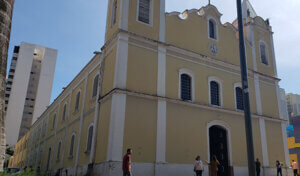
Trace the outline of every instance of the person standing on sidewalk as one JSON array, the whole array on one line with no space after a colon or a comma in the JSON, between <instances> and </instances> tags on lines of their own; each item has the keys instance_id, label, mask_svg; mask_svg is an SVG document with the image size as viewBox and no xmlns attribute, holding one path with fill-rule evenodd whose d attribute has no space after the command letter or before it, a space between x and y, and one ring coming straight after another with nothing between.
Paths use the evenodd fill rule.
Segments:
<instances>
[{"instance_id":1,"label":"person standing on sidewalk","mask_svg":"<svg viewBox=\"0 0 300 176\"><path fill-rule=\"evenodd\" d=\"M257 176L260 176L260 172L261 164L258 158L257 158L255 163Z\"/></svg>"},{"instance_id":2,"label":"person standing on sidewalk","mask_svg":"<svg viewBox=\"0 0 300 176\"><path fill-rule=\"evenodd\" d=\"M196 176L202 176L203 170L203 164L201 160L200 161L200 156L198 156L197 155L196 160L194 164L194 171L196 174Z\"/></svg>"},{"instance_id":3,"label":"person standing on sidewalk","mask_svg":"<svg viewBox=\"0 0 300 176\"><path fill-rule=\"evenodd\" d=\"M293 159L292 161L292 167L294 172L294 176L295 176L299 175L296 173L298 173L298 169L297 162L296 163Z\"/></svg>"},{"instance_id":4,"label":"person standing on sidewalk","mask_svg":"<svg viewBox=\"0 0 300 176\"><path fill-rule=\"evenodd\" d=\"M122 171L123 169L123 176L131 176L131 159L132 149L128 148L130 149L127 149L127 153L124 155L123 160Z\"/></svg>"},{"instance_id":5,"label":"person standing on sidewalk","mask_svg":"<svg viewBox=\"0 0 300 176\"><path fill-rule=\"evenodd\" d=\"M279 176L280 173L280 176L282 176L282 165L277 159L276 164L277 172L277 176Z\"/></svg>"}]
</instances>

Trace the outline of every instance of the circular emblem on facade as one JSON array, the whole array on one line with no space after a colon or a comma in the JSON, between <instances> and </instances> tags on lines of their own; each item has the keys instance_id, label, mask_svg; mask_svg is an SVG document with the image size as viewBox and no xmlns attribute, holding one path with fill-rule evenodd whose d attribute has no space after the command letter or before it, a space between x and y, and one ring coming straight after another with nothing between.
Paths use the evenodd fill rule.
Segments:
<instances>
[{"instance_id":1,"label":"circular emblem on facade","mask_svg":"<svg viewBox=\"0 0 300 176\"><path fill-rule=\"evenodd\" d=\"M211 44L210 47L210 49L213 54L217 54L218 53L218 49L216 45L215 44Z\"/></svg>"}]
</instances>

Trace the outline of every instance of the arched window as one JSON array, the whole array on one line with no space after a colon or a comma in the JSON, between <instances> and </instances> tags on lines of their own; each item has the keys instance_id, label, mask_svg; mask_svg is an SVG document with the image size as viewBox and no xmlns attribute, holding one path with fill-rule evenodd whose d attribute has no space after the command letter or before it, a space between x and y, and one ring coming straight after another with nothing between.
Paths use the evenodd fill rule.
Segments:
<instances>
[{"instance_id":1,"label":"arched window","mask_svg":"<svg viewBox=\"0 0 300 176\"><path fill-rule=\"evenodd\" d=\"M69 154L70 157L74 156L73 155L74 148L75 138L75 134L72 134L70 145Z\"/></svg>"},{"instance_id":2,"label":"arched window","mask_svg":"<svg viewBox=\"0 0 300 176\"><path fill-rule=\"evenodd\" d=\"M191 92L192 86L192 78L187 74L181 74L181 80L180 84L181 88L181 99L184 100L192 100L192 96Z\"/></svg>"},{"instance_id":3,"label":"arched window","mask_svg":"<svg viewBox=\"0 0 300 176\"><path fill-rule=\"evenodd\" d=\"M211 81L210 84L210 95L211 105L214 105L218 106L222 105L220 103L220 93L219 84L215 81Z\"/></svg>"},{"instance_id":4,"label":"arched window","mask_svg":"<svg viewBox=\"0 0 300 176\"><path fill-rule=\"evenodd\" d=\"M209 28L208 26L209 30L209 38L213 39L217 39L217 31L216 24L215 20L211 19L208 21Z\"/></svg>"},{"instance_id":5,"label":"arched window","mask_svg":"<svg viewBox=\"0 0 300 176\"><path fill-rule=\"evenodd\" d=\"M90 152L91 151L93 136L93 124L91 124L88 129L87 144L86 148L86 152Z\"/></svg>"},{"instance_id":6,"label":"arched window","mask_svg":"<svg viewBox=\"0 0 300 176\"><path fill-rule=\"evenodd\" d=\"M112 9L111 22L111 26L112 28L115 24L117 19L117 0L115 0L113 3Z\"/></svg>"},{"instance_id":7,"label":"arched window","mask_svg":"<svg viewBox=\"0 0 300 176\"><path fill-rule=\"evenodd\" d=\"M59 160L60 159L60 155L61 147L62 142L60 141L58 145L57 154L57 158L55 159Z\"/></svg>"},{"instance_id":8,"label":"arched window","mask_svg":"<svg viewBox=\"0 0 300 176\"><path fill-rule=\"evenodd\" d=\"M95 97L97 94L98 87L99 75L98 75L94 78L93 85L92 97Z\"/></svg>"},{"instance_id":9,"label":"arched window","mask_svg":"<svg viewBox=\"0 0 300 176\"><path fill-rule=\"evenodd\" d=\"M243 93L242 88L238 87L235 87L235 91L236 105L236 109L240 110L244 110L243 97Z\"/></svg>"},{"instance_id":10,"label":"arched window","mask_svg":"<svg viewBox=\"0 0 300 176\"><path fill-rule=\"evenodd\" d=\"M64 104L62 117L62 121L65 121L66 113L66 107L67 109L66 104Z\"/></svg>"},{"instance_id":11,"label":"arched window","mask_svg":"<svg viewBox=\"0 0 300 176\"><path fill-rule=\"evenodd\" d=\"M266 65L270 64L268 63L268 59L267 48L264 42L260 42L259 47L260 45L260 54L261 62Z\"/></svg>"},{"instance_id":12,"label":"arched window","mask_svg":"<svg viewBox=\"0 0 300 176\"><path fill-rule=\"evenodd\" d=\"M79 108L80 96L80 91L79 91L76 96L75 109L76 112Z\"/></svg>"},{"instance_id":13,"label":"arched window","mask_svg":"<svg viewBox=\"0 0 300 176\"><path fill-rule=\"evenodd\" d=\"M54 114L52 127L54 130L55 126L56 116L56 114Z\"/></svg>"},{"instance_id":14,"label":"arched window","mask_svg":"<svg viewBox=\"0 0 300 176\"><path fill-rule=\"evenodd\" d=\"M141 22L148 24L150 24L151 6L151 0L139 0L138 7L138 20Z\"/></svg>"}]
</instances>

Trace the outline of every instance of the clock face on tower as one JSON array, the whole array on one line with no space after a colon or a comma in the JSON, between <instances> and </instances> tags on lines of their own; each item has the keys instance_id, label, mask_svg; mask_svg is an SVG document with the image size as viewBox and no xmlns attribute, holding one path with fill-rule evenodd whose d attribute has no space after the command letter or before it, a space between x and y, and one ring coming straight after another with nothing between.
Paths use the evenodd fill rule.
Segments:
<instances>
[{"instance_id":1,"label":"clock face on tower","mask_svg":"<svg viewBox=\"0 0 300 176\"><path fill-rule=\"evenodd\" d=\"M215 44L211 44L210 46L210 50L213 54L217 54L218 53L218 49L216 45Z\"/></svg>"}]
</instances>

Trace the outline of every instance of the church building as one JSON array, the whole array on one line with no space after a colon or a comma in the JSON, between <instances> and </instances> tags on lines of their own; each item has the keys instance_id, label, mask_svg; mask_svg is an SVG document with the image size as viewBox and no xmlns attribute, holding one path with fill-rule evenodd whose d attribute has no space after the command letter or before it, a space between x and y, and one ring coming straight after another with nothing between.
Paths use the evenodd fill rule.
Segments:
<instances>
[{"instance_id":1,"label":"church building","mask_svg":"<svg viewBox=\"0 0 300 176\"><path fill-rule=\"evenodd\" d=\"M192 9L181 12L165 13L165 0L109 0L107 15L105 42L102 48L46 110L30 129L24 165L38 167L44 172L55 174L59 172L65 175L66 171L71 175L79 175L122 176L122 159L128 147L132 149L132 171L134 176L186 176L193 175L193 165L196 156L200 155L203 162L215 155L220 162L219 176L248 176L247 151L241 83L239 51L238 28L237 21L230 23L222 23L220 19L222 15L215 6L210 4L199 9ZM276 175L275 163L277 159L286 167L290 166L286 130L287 123L280 111L279 79L277 73L272 29L269 20L265 20L257 15L248 0L244 0L243 4L246 50L255 157L261 161L262 169L261 175L268 176ZM204 175L208 176L208 166L205 165Z\"/></svg>"}]
</instances>

